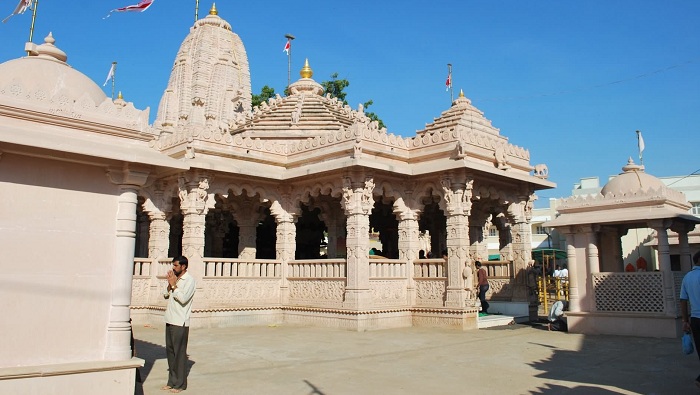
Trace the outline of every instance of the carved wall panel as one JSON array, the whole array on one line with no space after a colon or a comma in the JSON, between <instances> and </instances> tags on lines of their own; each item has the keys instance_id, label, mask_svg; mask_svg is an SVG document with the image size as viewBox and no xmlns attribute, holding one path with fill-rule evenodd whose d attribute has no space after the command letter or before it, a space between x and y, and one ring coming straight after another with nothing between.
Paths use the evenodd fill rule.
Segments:
<instances>
[{"instance_id":1,"label":"carved wall panel","mask_svg":"<svg viewBox=\"0 0 700 395\"><path fill-rule=\"evenodd\" d=\"M416 285L416 304L420 306L442 306L445 299L447 285L445 280L430 280L416 279L415 283Z\"/></svg>"},{"instance_id":2,"label":"carved wall panel","mask_svg":"<svg viewBox=\"0 0 700 395\"><path fill-rule=\"evenodd\" d=\"M403 279L399 279L395 280L370 280L370 289L372 296L372 301L375 306L385 306L389 305L393 306L398 305L406 305L408 300L407 297L407 280Z\"/></svg>"},{"instance_id":3,"label":"carved wall panel","mask_svg":"<svg viewBox=\"0 0 700 395\"><path fill-rule=\"evenodd\" d=\"M206 306L223 306L232 307L244 305L252 305L271 304L275 305L280 303L280 292L281 280L276 279L202 279L202 286L203 295L195 295Z\"/></svg>"},{"instance_id":4,"label":"carved wall panel","mask_svg":"<svg viewBox=\"0 0 700 395\"><path fill-rule=\"evenodd\" d=\"M134 277L132 281L132 288L131 305L136 306L141 306L148 305L149 301L149 296L151 281L150 277L142 278Z\"/></svg>"},{"instance_id":5,"label":"carved wall panel","mask_svg":"<svg viewBox=\"0 0 700 395\"><path fill-rule=\"evenodd\" d=\"M344 299L345 285L345 280L299 280L289 279L289 300L291 305L317 306L330 307L341 307Z\"/></svg>"},{"instance_id":6,"label":"carved wall panel","mask_svg":"<svg viewBox=\"0 0 700 395\"><path fill-rule=\"evenodd\" d=\"M489 286L489 290L487 293L487 298L495 300L502 299L509 299L512 297L513 291L511 284L512 280L508 279L488 279Z\"/></svg>"}]
</instances>

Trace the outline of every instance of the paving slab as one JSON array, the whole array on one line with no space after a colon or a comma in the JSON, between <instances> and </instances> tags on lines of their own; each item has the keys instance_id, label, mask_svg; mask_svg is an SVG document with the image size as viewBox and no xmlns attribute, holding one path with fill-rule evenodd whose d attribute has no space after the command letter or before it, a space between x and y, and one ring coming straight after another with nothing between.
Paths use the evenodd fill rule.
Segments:
<instances>
[{"instance_id":1,"label":"paving slab","mask_svg":"<svg viewBox=\"0 0 700 395\"><path fill-rule=\"evenodd\" d=\"M700 372L700 363L696 354L682 355L680 340L613 336L596 336L547 331L544 324L527 325L515 324L469 331L421 328L408 328L366 332L355 332L322 328L285 326L192 329L190 333L188 389L182 394L284 394L297 395L388 394L689 394L700 393L693 380ZM140 372L144 382L136 387L136 394L165 394L159 389L167 382L167 364L164 347L164 325L134 327L137 354L147 362Z\"/></svg>"}]
</instances>

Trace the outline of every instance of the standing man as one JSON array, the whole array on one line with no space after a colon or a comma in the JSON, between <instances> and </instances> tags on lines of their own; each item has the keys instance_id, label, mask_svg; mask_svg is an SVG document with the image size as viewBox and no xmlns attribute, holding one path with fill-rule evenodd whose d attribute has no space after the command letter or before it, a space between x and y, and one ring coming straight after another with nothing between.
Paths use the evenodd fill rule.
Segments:
<instances>
[{"instance_id":1,"label":"standing man","mask_svg":"<svg viewBox=\"0 0 700 395\"><path fill-rule=\"evenodd\" d=\"M680 306L684 332L692 332L695 348L700 358L700 349L697 347L700 346L700 250L693 255L693 261L694 265L691 271L686 274L682 281L680 296ZM700 374L695 381L695 385L700 387ZM689 300L692 309L689 319L688 310L688 304Z\"/></svg>"},{"instance_id":2,"label":"standing man","mask_svg":"<svg viewBox=\"0 0 700 395\"><path fill-rule=\"evenodd\" d=\"M476 261L475 265L477 269L477 275L479 294L479 298L482 306L481 313L488 314L489 303L486 300L486 294L489 289L489 284L486 270L482 266L481 261Z\"/></svg>"},{"instance_id":3,"label":"standing man","mask_svg":"<svg viewBox=\"0 0 700 395\"><path fill-rule=\"evenodd\" d=\"M167 385L163 386L161 390L168 390L172 393L179 393L187 388L186 372L187 349L192 302L196 287L194 278L187 272L188 266L188 261L186 257L180 256L173 259L172 264L172 270L168 272L167 277L168 284L163 297L168 300L165 316L166 328L166 349L169 375Z\"/></svg>"}]
</instances>

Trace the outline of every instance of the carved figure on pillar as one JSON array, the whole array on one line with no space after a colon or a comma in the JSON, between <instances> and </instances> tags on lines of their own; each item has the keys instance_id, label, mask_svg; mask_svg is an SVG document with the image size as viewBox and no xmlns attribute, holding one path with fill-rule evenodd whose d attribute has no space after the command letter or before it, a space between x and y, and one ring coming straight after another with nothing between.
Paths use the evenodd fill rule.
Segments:
<instances>
[{"instance_id":1,"label":"carved figure on pillar","mask_svg":"<svg viewBox=\"0 0 700 395\"><path fill-rule=\"evenodd\" d=\"M205 234L205 217L208 210L207 203L208 196L207 191L209 187L208 179L204 176L200 176L195 180L189 181L184 177L179 178L178 182L180 201L181 199L180 207L184 216L183 223L183 237L182 241L183 253L191 259L193 264L190 269L190 272L197 273L197 261L201 259L204 255Z\"/></svg>"}]
</instances>

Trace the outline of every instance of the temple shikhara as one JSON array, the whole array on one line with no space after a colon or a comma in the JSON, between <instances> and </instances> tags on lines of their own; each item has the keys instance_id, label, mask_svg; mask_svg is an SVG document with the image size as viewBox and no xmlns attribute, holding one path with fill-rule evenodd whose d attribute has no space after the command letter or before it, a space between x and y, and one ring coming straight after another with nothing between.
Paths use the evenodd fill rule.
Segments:
<instances>
[{"instance_id":1,"label":"temple shikhara","mask_svg":"<svg viewBox=\"0 0 700 395\"><path fill-rule=\"evenodd\" d=\"M172 257L182 254L190 259L189 271L198 281L191 326L294 324L365 330L418 326L477 329L478 314L473 277L473 261L489 259L485 236L492 225L498 229L500 259L488 264L491 284L490 299L526 316L537 304L527 283L526 268L531 262L531 221L535 191L554 187L544 165L532 163L528 149L510 143L462 93L453 104L413 136L403 137L388 132L366 116L361 106L355 109L328 95L313 78L313 59L308 59L286 97L278 96L252 108L251 73L243 43L231 26L214 11L195 22L177 54L153 124L149 124L149 111L136 109L120 95L115 101L108 98L96 83L67 64L68 55L59 49L60 37L47 36L42 45L27 44L27 56L0 63L0 248L3 253L1 295L5 302L0 373L1 393L23 393L28 388L52 388L58 381L80 393L90 393L98 384L104 394L133 392L134 368L142 363L130 353L130 319L139 324L162 321L165 303L161 295Z\"/></svg>"}]
</instances>

